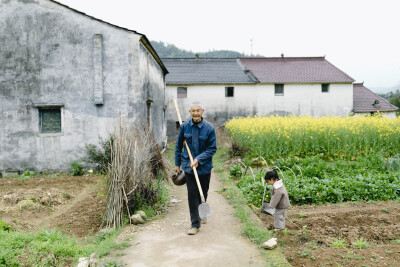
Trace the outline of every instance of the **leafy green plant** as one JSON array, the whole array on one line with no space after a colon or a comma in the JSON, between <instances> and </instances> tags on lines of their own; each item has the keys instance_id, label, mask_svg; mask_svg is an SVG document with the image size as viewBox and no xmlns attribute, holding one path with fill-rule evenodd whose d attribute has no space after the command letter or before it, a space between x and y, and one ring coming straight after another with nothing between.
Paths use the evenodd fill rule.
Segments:
<instances>
[{"instance_id":1,"label":"leafy green plant","mask_svg":"<svg viewBox=\"0 0 400 267\"><path fill-rule=\"evenodd\" d=\"M348 244L344 241L346 240L340 239L334 239L334 241L332 242L330 246L333 247L340 248L344 248L348 246Z\"/></svg>"},{"instance_id":2,"label":"leafy green plant","mask_svg":"<svg viewBox=\"0 0 400 267\"><path fill-rule=\"evenodd\" d=\"M400 154L397 154L392 157L388 158L388 170L396 172L400 171Z\"/></svg>"},{"instance_id":3,"label":"leafy green plant","mask_svg":"<svg viewBox=\"0 0 400 267\"><path fill-rule=\"evenodd\" d=\"M382 208L382 212L383 211L387 213L390 213L390 211L386 208Z\"/></svg>"},{"instance_id":4,"label":"leafy green plant","mask_svg":"<svg viewBox=\"0 0 400 267\"><path fill-rule=\"evenodd\" d=\"M244 173L243 168L239 165L231 165L229 168L230 176L236 178L240 178L243 174Z\"/></svg>"},{"instance_id":5,"label":"leafy green plant","mask_svg":"<svg viewBox=\"0 0 400 267\"><path fill-rule=\"evenodd\" d=\"M83 170L82 166L78 163L79 162L73 161L71 164L70 174L73 176L79 176L83 175Z\"/></svg>"},{"instance_id":6,"label":"leafy green plant","mask_svg":"<svg viewBox=\"0 0 400 267\"><path fill-rule=\"evenodd\" d=\"M356 161L338 160L332 162L324 160L323 157L316 156L301 158L294 157L279 159L274 162L275 166L281 170L280 175L288 191L289 197L292 204L312 204L335 203L349 201L378 201L394 200L400 197L400 177L397 172L388 172L382 155L377 154L358 158ZM263 177L263 173L255 173L255 177L251 174L245 175L237 182L237 186L241 189L251 205L261 206L263 186L261 181ZM270 199L270 195L268 189L265 200L267 203ZM300 213L299 216L304 218L305 214Z\"/></svg>"},{"instance_id":7,"label":"leafy green plant","mask_svg":"<svg viewBox=\"0 0 400 267\"><path fill-rule=\"evenodd\" d=\"M364 238L361 238L357 240L352 243L353 246L360 249L365 248L367 248L369 245L370 244L366 241L362 239Z\"/></svg>"},{"instance_id":8,"label":"leafy green plant","mask_svg":"<svg viewBox=\"0 0 400 267\"><path fill-rule=\"evenodd\" d=\"M106 173L108 169L108 167L111 162L111 146L114 142L114 138L115 137L111 136L107 139L104 139L100 137L99 138L99 148L95 145L91 144L86 144L86 150L87 156L85 160L86 162L97 165L96 166L96 170L101 173Z\"/></svg>"},{"instance_id":9,"label":"leafy green plant","mask_svg":"<svg viewBox=\"0 0 400 267\"><path fill-rule=\"evenodd\" d=\"M310 250L304 250L303 252L299 253L299 256L303 258L307 257L310 253Z\"/></svg>"},{"instance_id":10,"label":"leafy green plant","mask_svg":"<svg viewBox=\"0 0 400 267\"><path fill-rule=\"evenodd\" d=\"M12 230L12 227L4 222L3 220L0 220L0 231L8 231L8 232Z\"/></svg>"}]
</instances>

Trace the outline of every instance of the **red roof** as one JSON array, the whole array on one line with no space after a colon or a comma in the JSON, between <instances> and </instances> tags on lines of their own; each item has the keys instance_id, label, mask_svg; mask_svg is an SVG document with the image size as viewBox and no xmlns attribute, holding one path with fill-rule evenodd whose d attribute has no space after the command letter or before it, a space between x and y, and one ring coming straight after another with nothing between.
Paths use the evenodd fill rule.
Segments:
<instances>
[{"instance_id":1,"label":"red roof","mask_svg":"<svg viewBox=\"0 0 400 267\"><path fill-rule=\"evenodd\" d=\"M279 58L239 58L244 67L251 71L261 83L351 83L355 80L329 62L323 57L281 57Z\"/></svg>"},{"instance_id":2,"label":"red roof","mask_svg":"<svg viewBox=\"0 0 400 267\"><path fill-rule=\"evenodd\" d=\"M384 112L395 111L399 109L390 103L385 99L377 95L363 85L363 83L353 83L353 108L355 113L364 112L378 112L376 111Z\"/></svg>"}]
</instances>

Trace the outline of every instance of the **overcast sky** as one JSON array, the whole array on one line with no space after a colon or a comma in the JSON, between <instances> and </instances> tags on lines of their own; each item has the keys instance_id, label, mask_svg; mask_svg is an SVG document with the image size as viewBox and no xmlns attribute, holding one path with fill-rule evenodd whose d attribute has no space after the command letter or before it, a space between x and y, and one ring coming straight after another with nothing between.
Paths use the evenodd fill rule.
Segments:
<instances>
[{"instance_id":1,"label":"overcast sky","mask_svg":"<svg viewBox=\"0 0 400 267\"><path fill-rule=\"evenodd\" d=\"M146 35L148 39L176 45L177 47L195 52L205 52L211 50L232 50L240 52L258 54L269 57L280 56L282 52L286 56L325 56L327 60L359 82L364 81L364 85L375 91L400 88L400 2L396 0L267 0L156 0L57 0L62 3L87 14L114 24L131 29ZM253 45L251 50L251 39Z\"/></svg>"}]
</instances>

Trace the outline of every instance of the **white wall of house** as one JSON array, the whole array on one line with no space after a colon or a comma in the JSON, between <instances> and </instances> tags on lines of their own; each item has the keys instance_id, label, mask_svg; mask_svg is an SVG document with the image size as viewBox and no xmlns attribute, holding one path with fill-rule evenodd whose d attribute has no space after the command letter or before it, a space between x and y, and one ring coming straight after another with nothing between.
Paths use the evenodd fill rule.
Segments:
<instances>
[{"instance_id":1,"label":"white wall of house","mask_svg":"<svg viewBox=\"0 0 400 267\"><path fill-rule=\"evenodd\" d=\"M344 116L348 116L353 106L353 84L329 84L329 92L325 93L321 93L321 84L284 84L284 95L275 95L275 88L274 84L228 84L226 85L167 85L167 95L166 100L168 109L166 114L169 128L168 135L171 139L175 133L174 124L177 120L177 117L173 102L173 98L177 99L178 104L183 120L189 119L190 115L188 111L191 104L195 101L200 101L204 106L205 110L204 117L213 122L218 126L235 116L247 116L272 114L286 115L290 114L297 115L308 115L317 117L333 115ZM187 98L177 98L177 87L187 87ZM234 97L225 97L225 87L234 86Z\"/></svg>"},{"instance_id":2,"label":"white wall of house","mask_svg":"<svg viewBox=\"0 0 400 267\"><path fill-rule=\"evenodd\" d=\"M380 112L381 115L390 119L395 119L396 117L396 112L394 111L390 112ZM359 116L363 117L364 116L368 116L372 114L369 112L358 112L360 113L355 113L354 116Z\"/></svg>"},{"instance_id":3,"label":"white wall of house","mask_svg":"<svg viewBox=\"0 0 400 267\"><path fill-rule=\"evenodd\" d=\"M308 115L317 117L334 115L341 116L348 116L353 106L353 84L329 84L329 92L325 93L322 93L321 88L321 84L284 84L284 95L275 95L275 88L274 84L257 84L257 94L255 97L257 101L257 113L260 115L264 115L267 113L273 113L299 115Z\"/></svg>"}]
</instances>

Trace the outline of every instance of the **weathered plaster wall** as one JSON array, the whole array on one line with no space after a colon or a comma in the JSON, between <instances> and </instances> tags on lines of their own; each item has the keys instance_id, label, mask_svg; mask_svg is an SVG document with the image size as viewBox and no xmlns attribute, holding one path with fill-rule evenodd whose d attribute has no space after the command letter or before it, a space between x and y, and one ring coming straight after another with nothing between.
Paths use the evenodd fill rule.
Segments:
<instances>
[{"instance_id":1,"label":"weathered plaster wall","mask_svg":"<svg viewBox=\"0 0 400 267\"><path fill-rule=\"evenodd\" d=\"M47 0L36 0L12 1L0 0L0 171L5 170L47 169L52 170L69 169L71 161L81 159L86 153L85 144L97 144L99 136L106 136L113 128L120 115L128 121L142 124L146 122L146 111L145 84L151 84L148 90L156 91L159 96L164 89L162 71L152 58L148 60L151 66L146 75L142 67L143 63L140 35L114 27L87 17ZM62 132L55 134L39 134L39 114L37 105L54 104L62 105ZM94 105L94 80L95 74L93 58L94 54L93 35L102 34L102 45L103 105ZM154 104L154 115L152 119L157 140L160 144L164 139L161 117L163 106L160 99L156 99L158 107Z\"/></svg>"},{"instance_id":2,"label":"weathered plaster wall","mask_svg":"<svg viewBox=\"0 0 400 267\"><path fill-rule=\"evenodd\" d=\"M392 112L380 112L380 116L381 115L384 117L386 117L390 119L396 119L396 112L394 111ZM369 112L361 112L357 113L354 113L354 116L360 116L362 117L371 115L371 113Z\"/></svg>"},{"instance_id":3,"label":"weathered plaster wall","mask_svg":"<svg viewBox=\"0 0 400 267\"><path fill-rule=\"evenodd\" d=\"M177 99L178 105L181 111L183 120L190 118L188 111L191 103L195 101L199 101L204 104L205 108L204 118L214 121L216 125L222 125L228 120L235 116L272 115L276 114L283 115L307 115L319 117L332 115L347 116L351 111L353 104L353 91L352 84L330 84L329 93L321 93L321 84L284 84L284 96L275 96L274 84L251 84L247 85L167 85L167 102L168 108L167 117L169 138L175 138L175 124L177 118L173 102L173 98ZM177 98L177 87L187 87L187 98ZM225 86L234 86L234 97L225 97Z\"/></svg>"}]
</instances>

